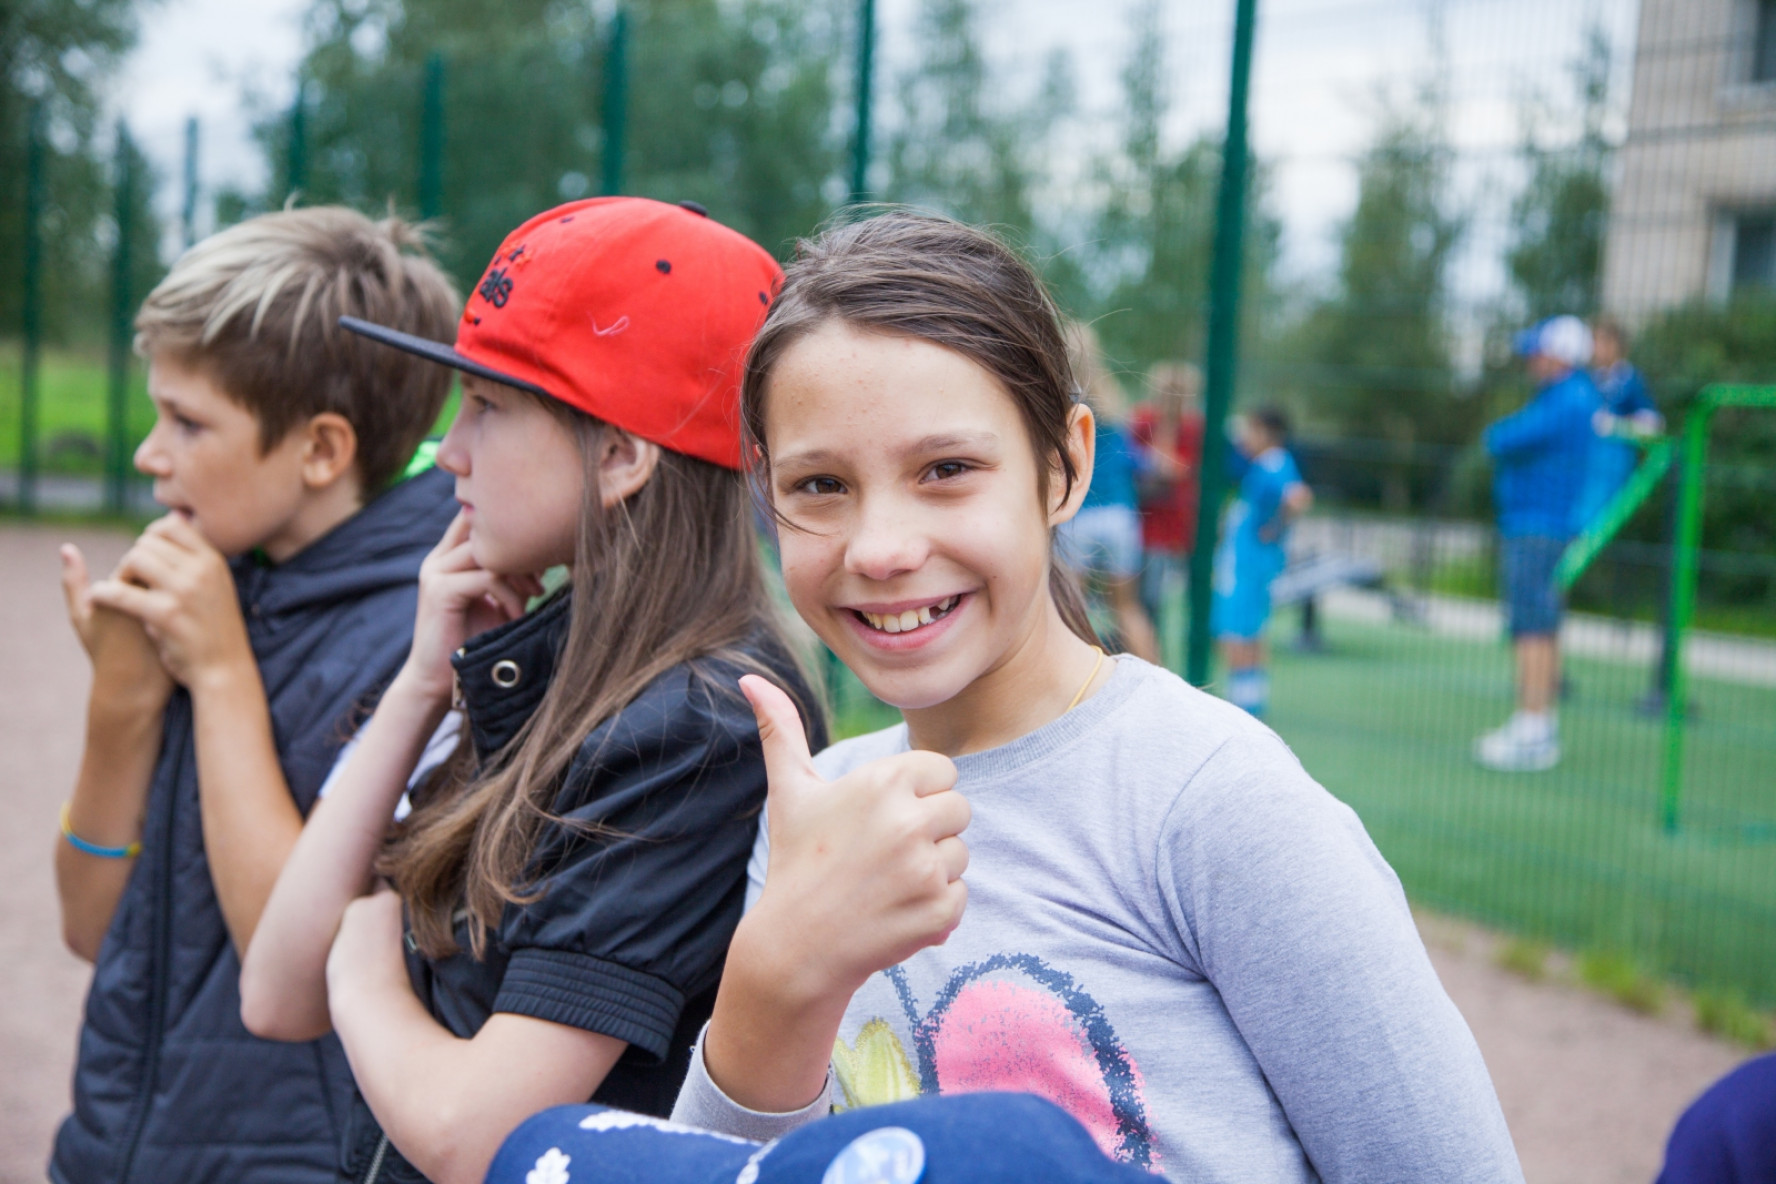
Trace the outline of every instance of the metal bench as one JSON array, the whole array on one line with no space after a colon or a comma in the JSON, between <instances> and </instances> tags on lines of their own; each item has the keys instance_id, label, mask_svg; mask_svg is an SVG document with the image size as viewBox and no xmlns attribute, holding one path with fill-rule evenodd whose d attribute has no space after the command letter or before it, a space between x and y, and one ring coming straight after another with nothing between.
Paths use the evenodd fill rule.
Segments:
<instances>
[{"instance_id":1,"label":"metal bench","mask_svg":"<svg viewBox=\"0 0 1776 1184\"><path fill-rule=\"evenodd\" d=\"M1367 557L1344 554L1308 554L1290 564L1272 584L1271 597L1273 608L1296 604L1301 605L1301 622L1296 644L1298 650L1316 653L1325 647L1319 628L1317 600L1320 593L1338 587L1381 588L1385 582L1385 574L1379 562Z\"/></svg>"}]
</instances>

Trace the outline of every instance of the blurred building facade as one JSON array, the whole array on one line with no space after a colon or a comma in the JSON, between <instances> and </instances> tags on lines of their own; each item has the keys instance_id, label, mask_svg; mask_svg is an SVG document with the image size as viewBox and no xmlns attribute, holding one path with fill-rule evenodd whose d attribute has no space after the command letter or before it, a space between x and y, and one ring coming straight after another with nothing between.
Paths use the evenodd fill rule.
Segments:
<instances>
[{"instance_id":1,"label":"blurred building facade","mask_svg":"<svg viewBox=\"0 0 1776 1184\"><path fill-rule=\"evenodd\" d=\"M1623 145L1604 262L1602 304L1633 323L1663 308L1702 297L1722 300L1741 287L1776 288L1776 0L1641 0L1628 135Z\"/></svg>"}]
</instances>

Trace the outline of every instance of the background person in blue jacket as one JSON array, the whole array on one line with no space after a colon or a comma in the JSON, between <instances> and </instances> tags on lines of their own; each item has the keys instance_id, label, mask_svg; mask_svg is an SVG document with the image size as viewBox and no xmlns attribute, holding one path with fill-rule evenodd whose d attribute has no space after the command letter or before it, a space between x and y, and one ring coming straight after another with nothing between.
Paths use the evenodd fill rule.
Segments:
<instances>
[{"instance_id":1,"label":"background person in blue jacket","mask_svg":"<svg viewBox=\"0 0 1776 1184\"><path fill-rule=\"evenodd\" d=\"M434 339L450 337L461 303L410 227L333 206L277 212L232 226L187 251L147 298L134 323L157 419L134 459L168 513L145 530L110 577L93 582L77 549L63 548L62 577L70 617L94 668L83 759L62 822L55 863L64 940L95 967L79 1039L71 1114L58 1129L48 1173L55 1184L153 1184L225 1180L242 1184L331 1184L337 1178L338 1120L351 1098L351 1074L336 1038L282 1045L252 1037L241 1021L240 957L341 745L408 653L420 564L456 512L450 476L433 470L402 481L403 470L439 413L451 380L432 364L358 340L334 325L342 312L377 318Z\"/></svg>"},{"instance_id":2,"label":"background person in blue jacket","mask_svg":"<svg viewBox=\"0 0 1776 1184\"><path fill-rule=\"evenodd\" d=\"M1590 329L1576 317L1560 315L1517 334L1513 349L1522 358L1537 389L1526 407L1488 427L1482 439L1495 464L1494 498L1500 538L1501 580L1517 673L1517 711L1502 727L1479 738L1474 755L1481 764L1502 771L1531 771L1552 768L1560 758L1555 701L1560 672L1558 641L1563 599L1554 579L1555 568L1574 530L1595 437L1593 419L1602 403L1585 366L1592 354Z\"/></svg>"},{"instance_id":3,"label":"background person in blue jacket","mask_svg":"<svg viewBox=\"0 0 1776 1184\"><path fill-rule=\"evenodd\" d=\"M1601 316L1592 322L1593 347L1591 373L1603 405L1592 418L1596 437L1590 453L1587 475L1574 532L1586 530L1632 475L1639 461L1639 450L1633 442L1661 434L1665 423L1651 398L1642 374L1626 359L1626 334L1615 319Z\"/></svg>"}]
</instances>

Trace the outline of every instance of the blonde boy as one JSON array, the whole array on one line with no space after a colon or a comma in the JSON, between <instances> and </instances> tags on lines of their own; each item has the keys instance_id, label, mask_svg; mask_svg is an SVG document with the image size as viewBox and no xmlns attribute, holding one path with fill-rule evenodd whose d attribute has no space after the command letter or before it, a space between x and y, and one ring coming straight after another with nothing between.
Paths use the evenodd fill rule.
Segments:
<instances>
[{"instance_id":1,"label":"blonde boy","mask_svg":"<svg viewBox=\"0 0 1776 1184\"><path fill-rule=\"evenodd\" d=\"M441 368L361 341L336 327L340 315L361 316L442 341L452 338L459 299L410 226L333 207L275 212L225 230L188 251L150 295L135 320L157 422L134 456L168 514L148 527L109 578L93 582L77 549L64 547L62 580L71 620L94 666L85 752L57 843L56 870L66 944L94 965L74 1080L74 1109L58 1132L48 1172L58 1184L190 1180L331 1182L350 1075L334 1040L284 1046L252 1038L239 1020L238 959L339 747L407 651L418 565L456 510L448 477L431 472L402 481L404 468L440 411L449 383Z\"/></svg>"}]
</instances>

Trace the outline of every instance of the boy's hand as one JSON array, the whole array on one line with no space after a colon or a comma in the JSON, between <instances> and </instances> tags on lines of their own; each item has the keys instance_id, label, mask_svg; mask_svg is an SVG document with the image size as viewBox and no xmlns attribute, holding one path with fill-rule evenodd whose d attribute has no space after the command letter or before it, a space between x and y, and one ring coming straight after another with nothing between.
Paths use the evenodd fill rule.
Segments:
<instances>
[{"instance_id":1,"label":"boy's hand","mask_svg":"<svg viewBox=\"0 0 1776 1184\"><path fill-rule=\"evenodd\" d=\"M459 513L420 568L418 606L412 647L400 677L428 698L448 700L455 684L451 657L472 637L523 615L527 600L543 591L540 579L532 575L504 576L481 569L473 558L467 517Z\"/></svg>"},{"instance_id":2,"label":"boy's hand","mask_svg":"<svg viewBox=\"0 0 1776 1184\"><path fill-rule=\"evenodd\" d=\"M61 549L61 581L69 619L92 664L95 691L111 700L128 699L146 710L159 711L164 705L174 685L142 623L121 612L93 603L92 586L84 556L76 546L66 543Z\"/></svg>"},{"instance_id":3,"label":"boy's hand","mask_svg":"<svg viewBox=\"0 0 1776 1184\"><path fill-rule=\"evenodd\" d=\"M158 650L160 660L175 680L194 691L205 679L256 667L231 574L223 556L180 514L170 514L151 523L124 558L113 577L92 585L93 602L138 619Z\"/></svg>"},{"instance_id":4,"label":"boy's hand","mask_svg":"<svg viewBox=\"0 0 1776 1184\"><path fill-rule=\"evenodd\" d=\"M763 678L748 675L739 682L756 713L767 768L770 847L767 881L759 902L746 919L756 934L768 931L773 961L798 977L800 988L817 997L842 992L846 1000L871 974L896 964L921 949L944 942L961 920L968 892L962 878L969 856L960 834L970 821L970 805L954 788L958 774L951 759L919 750L876 760L829 784L816 773L800 718L787 694Z\"/></svg>"}]
</instances>

